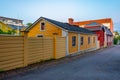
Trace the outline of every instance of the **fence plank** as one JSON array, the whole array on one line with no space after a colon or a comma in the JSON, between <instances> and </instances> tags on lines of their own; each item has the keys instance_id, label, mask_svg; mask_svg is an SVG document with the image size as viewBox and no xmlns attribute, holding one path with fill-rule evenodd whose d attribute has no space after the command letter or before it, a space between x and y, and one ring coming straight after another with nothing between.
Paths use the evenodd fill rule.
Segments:
<instances>
[{"instance_id":1,"label":"fence plank","mask_svg":"<svg viewBox=\"0 0 120 80\"><path fill-rule=\"evenodd\" d=\"M64 37L57 37L56 40L56 59L60 58L65 57L66 53L66 38Z\"/></svg>"},{"instance_id":2,"label":"fence plank","mask_svg":"<svg viewBox=\"0 0 120 80\"><path fill-rule=\"evenodd\" d=\"M54 50L55 50L57 57L58 58L64 57L65 51L65 44L66 44L65 42L66 38L60 37L55 39L51 37L37 38L33 37L35 38L28 38L26 33L23 37L19 36L15 37L16 36L0 36L0 69L7 70L14 69L20 67L27 66L28 64L37 63L35 62L40 62L41 60L45 60L49 59L54 58ZM54 45L56 45L56 48L54 49ZM56 42L53 41L57 40L56 41Z\"/></svg>"}]
</instances>

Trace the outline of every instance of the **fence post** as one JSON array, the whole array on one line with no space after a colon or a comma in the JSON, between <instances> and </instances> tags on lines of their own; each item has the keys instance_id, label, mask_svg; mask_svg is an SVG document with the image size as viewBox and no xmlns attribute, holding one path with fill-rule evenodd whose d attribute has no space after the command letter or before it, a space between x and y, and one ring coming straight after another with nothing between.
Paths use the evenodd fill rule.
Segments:
<instances>
[{"instance_id":1,"label":"fence post","mask_svg":"<svg viewBox=\"0 0 120 80\"><path fill-rule=\"evenodd\" d=\"M24 62L23 62L25 67L26 66L27 66L28 63L27 62L28 58L27 60L28 56L28 36L27 32L24 32L24 53L23 58L24 56Z\"/></svg>"},{"instance_id":2,"label":"fence post","mask_svg":"<svg viewBox=\"0 0 120 80\"><path fill-rule=\"evenodd\" d=\"M56 59L56 34L54 37L54 59Z\"/></svg>"}]
</instances>

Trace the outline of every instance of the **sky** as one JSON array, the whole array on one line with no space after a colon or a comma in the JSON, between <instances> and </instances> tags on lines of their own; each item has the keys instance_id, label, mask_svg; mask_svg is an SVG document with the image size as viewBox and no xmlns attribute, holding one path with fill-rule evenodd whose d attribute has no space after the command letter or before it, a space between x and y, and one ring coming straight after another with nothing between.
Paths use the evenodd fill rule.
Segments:
<instances>
[{"instance_id":1,"label":"sky","mask_svg":"<svg viewBox=\"0 0 120 80\"><path fill-rule=\"evenodd\" d=\"M22 19L24 22L25 25L26 23L30 22L32 23L40 17L42 16L45 17L59 21L64 22L68 22L68 18L73 18L75 22L76 21L81 21L90 20L106 18L112 18L112 19L114 23L114 30L120 32L120 0L1 0L0 3L0 16L8 17L13 18Z\"/></svg>"}]
</instances>

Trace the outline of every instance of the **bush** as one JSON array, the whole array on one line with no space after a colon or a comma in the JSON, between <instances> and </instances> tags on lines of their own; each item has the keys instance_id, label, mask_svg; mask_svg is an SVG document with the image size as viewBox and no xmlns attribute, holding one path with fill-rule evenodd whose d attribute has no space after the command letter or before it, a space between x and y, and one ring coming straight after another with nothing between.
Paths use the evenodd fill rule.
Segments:
<instances>
[{"instance_id":1,"label":"bush","mask_svg":"<svg viewBox=\"0 0 120 80\"><path fill-rule=\"evenodd\" d=\"M118 41L118 39L116 38L114 38L114 44L117 45Z\"/></svg>"},{"instance_id":2,"label":"bush","mask_svg":"<svg viewBox=\"0 0 120 80\"><path fill-rule=\"evenodd\" d=\"M16 33L15 30L8 30L8 32L2 32L4 31L0 29L0 34L15 34Z\"/></svg>"},{"instance_id":3,"label":"bush","mask_svg":"<svg viewBox=\"0 0 120 80\"><path fill-rule=\"evenodd\" d=\"M3 32L0 28L0 34L3 34Z\"/></svg>"}]
</instances>

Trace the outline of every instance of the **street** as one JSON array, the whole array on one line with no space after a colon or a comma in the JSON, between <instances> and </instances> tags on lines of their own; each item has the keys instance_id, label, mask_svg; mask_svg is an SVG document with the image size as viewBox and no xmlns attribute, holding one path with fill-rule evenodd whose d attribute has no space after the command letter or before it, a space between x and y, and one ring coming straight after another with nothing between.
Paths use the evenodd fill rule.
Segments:
<instances>
[{"instance_id":1,"label":"street","mask_svg":"<svg viewBox=\"0 0 120 80\"><path fill-rule=\"evenodd\" d=\"M5 80L120 80L120 49L119 51L120 47L120 46L117 46L110 48L100 51L98 51L98 52L94 54L86 55L80 58L72 60L68 62L66 62L66 61L60 64L59 64L52 66L48 66L48 67L44 69L40 68L27 72L23 74L14 76L8 79Z\"/></svg>"}]
</instances>

